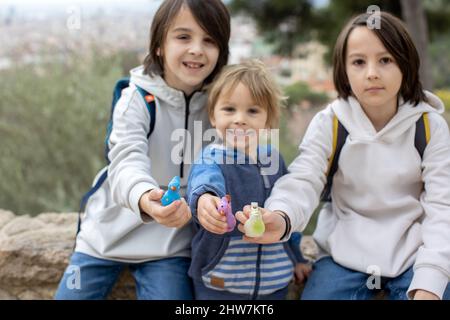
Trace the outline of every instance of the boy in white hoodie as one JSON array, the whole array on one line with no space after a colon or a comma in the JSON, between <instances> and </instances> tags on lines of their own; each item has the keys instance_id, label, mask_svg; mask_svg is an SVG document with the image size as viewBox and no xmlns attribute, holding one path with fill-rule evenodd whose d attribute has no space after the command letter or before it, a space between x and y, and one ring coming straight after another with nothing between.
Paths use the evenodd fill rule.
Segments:
<instances>
[{"instance_id":1,"label":"boy in white hoodie","mask_svg":"<svg viewBox=\"0 0 450 320\"><path fill-rule=\"evenodd\" d=\"M107 142L110 150L108 154L109 165L96 176L96 182L106 169L107 175L100 187L89 199L76 241L76 247L55 296L56 299L106 299L123 269L128 267L136 281L137 299L193 299L192 284L187 272L190 265L190 243L192 238L191 213L184 199L175 201L166 207L160 201L166 184L177 174L181 179L181 192L184 196L190 166L184 162L184 155L192 154L189 144L185 143L179 158L174 159L172 150L181 144L171 138L175 130L194 134L194 121L201 121L205 130L209 125L206 107L206 92L204 88L227 63L229 53L230 17L227 8L220 0L164 0L152 21L149 53L142 66L131 70L130 86L124 90L114 109L111 135ZM146 105L150 100L154 101L156 109L154 130L151 134L150 115ZM143 90L149 94L144 97L139 93Z\"/></svg>"},{"instance_id":2,"label":"boy in white hoodie","mask_svg":"<svg viewBox=\"0 0 450 320\"><path fill-rule=\"evenodd\" d=\"M328 163L333 151L333 120L335 116L349 134L340 152L338 167L332 182L331 199L321 210L314 236L322 251L304 288L302 299L371 299L379 289L386 289L390 299L448 299L450 291L448 285L450 272L450 137L447 123L440 114L444 109L442 102L433 94L423 91L419 79L419 57L413 42L401 21L388 13L380 12L380 28L369 28L370 15L362 14L351 20L339 35L334 52L334 81L339 97L313 119L299 148L300 154L289 167L289 173L278 180L265 204L266 234L258 240L246 239L251 242L266 243L287 239L289 235L280 240L284 230L304 229L317 205L327 179ZM430 121L425 126L430 138L421 157L415 146L416 121L426 113ZM249 210L247 206L235 216L243 224L247 219ZM286 223L275 211L281 211L289 217Z\"/></svg>"}]
</instances>

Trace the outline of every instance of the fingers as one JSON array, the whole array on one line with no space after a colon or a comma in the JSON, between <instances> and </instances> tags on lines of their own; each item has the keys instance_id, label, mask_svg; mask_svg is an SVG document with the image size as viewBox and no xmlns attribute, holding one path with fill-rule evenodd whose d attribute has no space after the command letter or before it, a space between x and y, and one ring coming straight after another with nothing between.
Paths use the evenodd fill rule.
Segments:
<instances>
[{"instance_id":1,"label":"fingers","mask_svg":"<svg viewBox=\"0 0 450 320\"><path fill-rule=\"evenodd\" d=\"M152 189L148 194L148 199L152 201L160 201L164 193L164 191L160 189Z\"/></svg>"},{"instance_id":2,"label":"fingers","mask_svg":"<svg viewBox=\"0 0 450 320\"><path fill-rule=\"evenodd\" d=\"M220 200L218 197L207 194L201 196L198 203L198 211L197 213L199 222L204 228L210 232L217 234L223 234L227 232L228 225L227 227L226 217L222 214L218 212L217 208L220 204Z\"/></svg>"},{"instance_id":3,"label":"fingers","mask_svg":"<svg viewBox=\"0 0 450 320\"><path fill-rule=\"evenodd\" d=\"M248 220L250 213L251 207L248 205L247 205L242 209L244 210L236 212L235 216L238 221L242 224L246 224L244 223Z\"/></svg>"},{"instance_id":4,"label":"fingers","mask_svg":"<svg viewBox=\"0 0 450 320\"><path fill-rule=\"evenodd\" d=\"M227 232L228 227L225 216L220 214L215 207L208 206L210 207L201 208L198 213L199 221L205 229L213 233L219 234L223 234Z\"/></svg>"},{"instance_id":5,"label":"fingers","mask_svg":"<svg viewBox=\"0 0 450 320\"><path fill-rule=\"evenodd\" d=\"M152 193L153 189L149 194L149 199L151 198L148 205L149 211L154 220L159 223L168 227L176 227L178 228L183 226L190 220L192 215L188 206L184 199L174 201L170 205L166 206L162 206L159 200L162 196L163 192L156 191Z\"/></svg>"},{"instance_id":6,"label":"fingers","mask_svg":"<svg viewBox=\"0 0 450 320\"><path fill-rule=\"evenodd\" d=\"M298 284L302 284L304 282L305 278L302 272L295 272L295 283Z\"/></svg>"},{"instance_id":7,"label":"fingers","mask_svg":"<svg viewBox=\"0 0 450 320\"><path fill-rule=\"evenodd\" d=\"M181 200L177 200L170 204L169 206L163 207L163 213L165 217L161 223L168 227L174 227L179 228L185 225L191 219L192 215L190 209L183 197Z\"/></svg>"}]
</instances>

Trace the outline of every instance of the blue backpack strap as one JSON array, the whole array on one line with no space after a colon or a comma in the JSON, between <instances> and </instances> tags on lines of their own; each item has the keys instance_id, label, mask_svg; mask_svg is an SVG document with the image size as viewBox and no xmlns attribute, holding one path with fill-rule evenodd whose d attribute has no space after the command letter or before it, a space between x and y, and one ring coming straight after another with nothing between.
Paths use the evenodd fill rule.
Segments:
<instances>
[{"instance_id":1,"label":"blue backpack strap","mask_svg":"<svg viewBox=\"0 0 450 320\"><path fill-rule=\"evenodd\" d=\"M109 149L108 142L111 134L113 122L113 116L114 110L118 100L120 99L123 90L129 86L129 81L131 80L127 77L125 77L118 80L115 85L113 92L109 122L108 122L106 135L105 140L105 148L104 155L106 160L109 165L109 161L110 162L108 158Z\"/></svg>"},{"instance_id":2,"label":"blue backpack strap","mask_svg":"<svg viewBox=\"0 0 450 320\"><path fill-rule=\"evenodd\" d=\"M113 121L113 113L118 100L120 99L123 90L129 86L130 79L126 77L117 81L117 82L114 88L109 122L107 127L107 131L105 139L105 158L108 165L110 162L108 157L109 149L109 139L112 131ZM155 97L140 87L136 86L137 90L143 98L150 115L150 124L149 131L147 135L147 140L154 130L155 124L156 108ZM106 179L108 175L108 171L106 167L104 171L95 184L82 198L80 205L78 220L77 233L78 234L80 230L81 224L81 214L85 209L85 207L90 197L99 189Z\"/></svg>"},{"instance_id":3,"label":"blue backpack strap","mask_svg":"<svg viewBox=\"0 0 450 320\"><path fill-rule=\"evenodd\" d=\"M418 119L416 123L415 140L414 139L415 146L422 160L424 152L424 151L429 141L430 137L430 131L429 124L428 113L423 113L421 117Z\"/></svg>"},{"instance_id":4,"label":"blue backpack strap","mask_svg":"<svg viewBox=\"0 0 450 320\"><path fill-rule=\"evenodd\" d=\"M154 130L155 123L156 109L155 97L140 87L136 85L136 87L139 92L143 98L146 104L146 106L149 112L150 118L150 124L149 131L147 135L147 139L148 139Z\"/></svg>"},{"instance_id":5,"label":"blue backpack strap","mask_svg":"<svg viewBox=\"0 0 450 320\"><path fill-rule=\"evenodd\" d=\"M328 161L327 181L321 195L321 201L331 201L331 189L334 175L338 168L338 162L341 151L344 144L348 135L348 132L345 128L340 122L335 115L333 118L333 140L332 153Z\"/></svg>"}]
</instances>

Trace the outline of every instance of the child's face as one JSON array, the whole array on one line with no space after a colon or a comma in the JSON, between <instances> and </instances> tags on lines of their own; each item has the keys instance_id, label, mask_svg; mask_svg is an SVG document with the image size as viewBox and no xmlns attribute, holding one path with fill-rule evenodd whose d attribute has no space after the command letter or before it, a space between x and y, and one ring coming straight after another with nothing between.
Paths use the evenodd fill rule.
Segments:
<instances>
[{"instance_id":1,"label":"child's face","mask_svg":"<svg viewBox=\"0 0 450 320\"><path fill-rule=\"evenodd\" d=\"M346 66L346 71L351 88L353 93L365 111L369 109L376 111L383 108L382 112L389 111L396 111L398 94L402 83L402 74L393 56L389 53L380 40L372 31L365 27L356 27L350 34L347 41Z\"/></svg>"},{"instance_id":2,"label":"child's face","mask_svg":"<svg viewBox=\"0 0 450 320\"><path fill-rule=\"evenodd\" d=\"M169 86L182 91L188 95L202 86L203 82L211 73L214 69L218 60L219 50L212 38L202 29L196 21L191 12L186 6L182 6L178 14L169 28L162 48L159 49L158 55L163 55L164 65L164 79Z\"/></svg>"},{"instance_id":3,"label":"child's face","mask_svg":"<svg viewBox=\"0 0 450 320\"><path fill-rule=\"evenodd\" d=\"M220 95L214 108L213 116L210 120L220 136L228 146L240 149L247 153L257 146L259 130L267 127L267 111L262 107L256 104L247 86L239 82L233 90L229 90Z\"/></svg>"}]
</instances>

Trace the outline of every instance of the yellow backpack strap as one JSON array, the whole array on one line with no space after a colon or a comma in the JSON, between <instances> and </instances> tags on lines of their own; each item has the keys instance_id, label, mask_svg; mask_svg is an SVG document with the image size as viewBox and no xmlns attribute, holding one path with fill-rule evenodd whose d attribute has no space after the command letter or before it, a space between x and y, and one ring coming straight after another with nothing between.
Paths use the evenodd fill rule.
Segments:
<instances>
[{"instance_id":1,"label":"yellow backpack strap","mask_svg":"<svg viewBox=\"0 0 450 320\"><path fill-rule=\"evenodd\" d=\"M428 113L424 113L422 117L423 117L425 130L426 143L428 144L430 139L430 133L429 120Z\"/></svg>"},{"instance_id":2,"label":"yellow backpack strap","mask_svg":"<svg viewBox=\"0 0 450 320\"><path fill-rule=\"evenodd\" d=\"M333 121L333 129L332 134L333 132L332 143L332 152L330 157L328 160L328 166L327 175L328 175L331 169L332 164L336 151L337 142L338 134L338 129L339 123L338 119L334 114Z\"/></svg>"},{"instance_id":3,"label":"yellow backpack strap","mask_svg":"<svg viewBox=\"0 0 450 320\"><path fill-rule=\"evenodd\" d=\"M430 130L428 113L423 113L421 117L417 120L416 125L415 138L414 143L417 150L421 158L423 158L424 151L430 139Z\"/></svg>"},{"instance_id":4,"label":"yellow backpack strap","mask_svg":"<svg viewBox=\"0 0 450 320\"><path fill-rule=\"evenodd\" d=\"M321 197L321 201L331 201L331 189L334 175L338 168L338 164L340 153L348 135L348 132L335 115L333 118L333 127L332 131L333 135L332 139L332 152L330 157L328 161L327 182L323 190Z\"/></svg>"}]
</instances>

